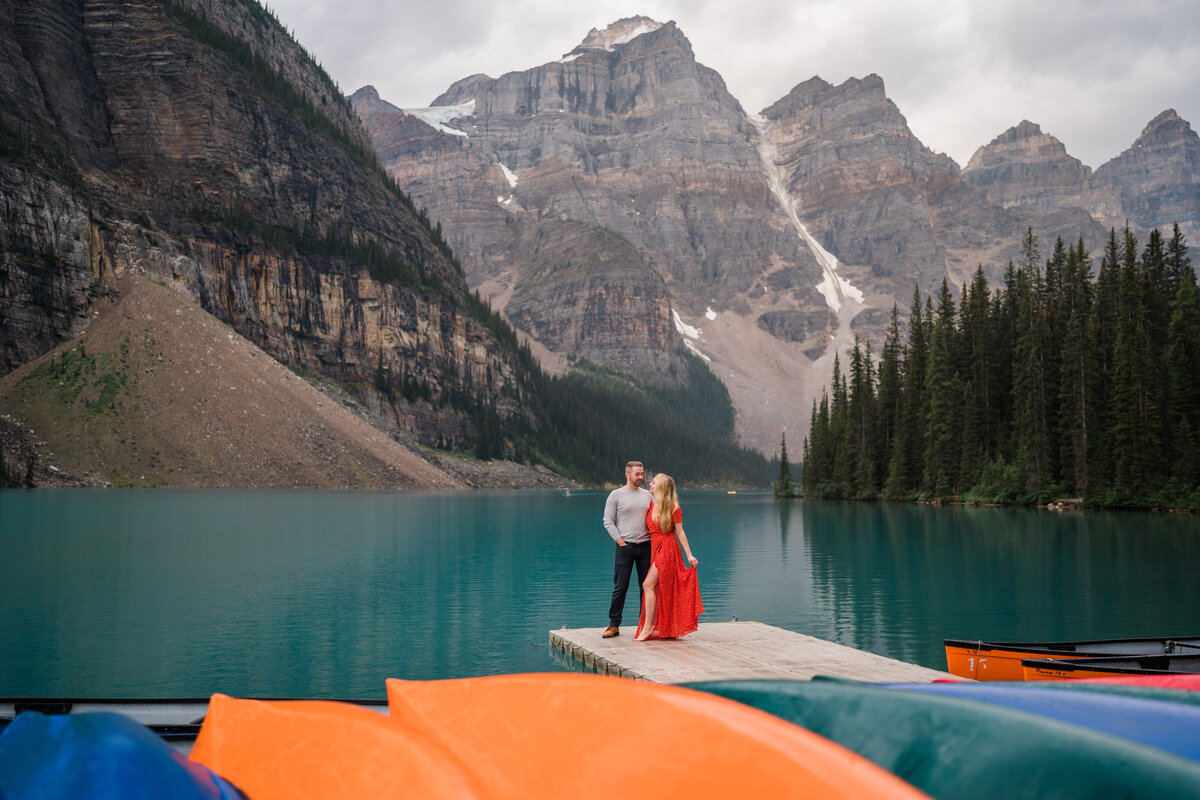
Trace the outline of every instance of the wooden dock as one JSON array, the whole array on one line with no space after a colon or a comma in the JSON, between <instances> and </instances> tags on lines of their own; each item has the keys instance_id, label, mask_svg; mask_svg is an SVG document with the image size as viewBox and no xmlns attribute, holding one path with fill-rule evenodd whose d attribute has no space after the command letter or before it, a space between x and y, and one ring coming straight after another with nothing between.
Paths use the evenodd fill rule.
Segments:
<instances>
[{"instance_id":1,"label":"wooden dock","mask_svg":"<svg viewBox=\"0 0 1200 800\"><path fill-rule=\"evenodd\" d=\"M930 682L942 678L962 680L948 673L914 665L757 622L730 622L726 623L701 623L697 631L680 639L633 642L634 625L624 629L620 636L604 640L601 628L550 630L550 645L595 672L658 683L681 683L697 681L737 679L808 679L820 675L870 682Z\"/></svg>"}]
</instances>

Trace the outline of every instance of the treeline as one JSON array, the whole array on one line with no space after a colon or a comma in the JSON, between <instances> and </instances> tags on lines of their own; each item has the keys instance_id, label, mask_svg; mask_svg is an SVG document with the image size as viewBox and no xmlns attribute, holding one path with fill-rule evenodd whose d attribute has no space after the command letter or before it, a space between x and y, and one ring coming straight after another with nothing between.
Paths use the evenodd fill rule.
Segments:
<instances>
[{"instance_id":1,"label":"treeline","mask_svg":"<svg viewBox=\"0 0 1200 800\"><path fill-rule=\"evenodd\" d=\"M1032 504L1073 496L1095 506L1200 508L1200 294L1184 237L1177 224L1169 241L1154 229L1142 250L1132 231L1112 231L1094 276L1093 259L1081 240L1068 248L1060 238L1044 263L1032 228L1024 236L1019 264L1009 264L1002 287L992 289L979 269L956 303L945 280L936 297L913 295L905 337L895 306L878 361L867 343L856 342L846 371L835 358L832 386L812 408L810 437L805 441L801 480L809 497L911 500L935 499Z\"/></svg>"},{"instance_id":2,"label":"treeline","mask_svg":"<svg viewBox=\"0 0 1200 800\"><path fill-rule=\"evenodd\" d=\"M549 376L537 369L532 400L540 408L538 428L515 432L519 448L532 459L587 485L620 482L624 464L631 459L643 461L653 472L666 472L684 485L733 486L769 486L775 465L759 453L737 445L733 435L734 413L727 389L699 358L687 354L688 378L675 387L657 387L634 382L630 378L581 359L566 376Z\"/></svg>"}]
</instances>

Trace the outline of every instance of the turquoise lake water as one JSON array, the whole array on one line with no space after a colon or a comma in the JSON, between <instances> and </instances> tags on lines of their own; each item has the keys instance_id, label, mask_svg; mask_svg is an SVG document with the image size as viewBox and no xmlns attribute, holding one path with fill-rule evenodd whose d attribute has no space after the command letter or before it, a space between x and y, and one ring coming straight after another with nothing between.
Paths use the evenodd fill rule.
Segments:
<instances>
[{"instance_id":1,"label":"turquoise lake water","mask_svg":"<svg viewBox=\"0 0 1200 800\"><path fill-rule=\"evenodd\" d=\"M467 492L443 493L116 490L0 490L0 696L195 697L218 691L241 696L383 698L385 677L427 679L563 669L547 648L550 628L605 626L611 586L612 544L600 523L606 492ZM930 667L945 669L942 638L1011 640L1200 635L1200 520L1191 516L786 501L765 494L692 492L681 492L685 528L698 559L706 621L755 620ZM624 617L636 624L638 595L631 589Z\"/></svg>"}]
</instances>

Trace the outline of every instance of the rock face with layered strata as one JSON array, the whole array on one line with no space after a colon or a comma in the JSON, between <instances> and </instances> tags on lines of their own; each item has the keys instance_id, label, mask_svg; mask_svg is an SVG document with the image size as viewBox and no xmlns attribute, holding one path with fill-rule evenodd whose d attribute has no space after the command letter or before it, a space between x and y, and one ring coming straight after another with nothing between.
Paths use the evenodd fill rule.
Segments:
<instances>
[{"instance_id":1,"label":"rock face with layered strata","mask_svg":"<svg viewBox=\"0 0 1200 800\"><path fill-rule=\"evenodd\" d=\"M474 74L455 83L426 109L399 110L367 87L354 100L390 173L444 228L471 282L528 332L561 352L601 339L583 327L624 329L644 311L642 304L599 297L590 307L605 311L583 315L573 328L558 320L551 290L537 283L553 275L576 283L556 286L577 302L604 283L581 269L558 274L532 243L547 240L540 228L551 221L580 221L614 233L631 245L664 284L671 308L682 316L691 346L707 354L734 397L742 439L770 452L776 445L781 424L804 430L811 386L826 383L834 350L844 350L858 333L879 343L892 302L906 306L914 284L928 293L947 277L957 288L980 267L997 279L1030 225L1048 242L1059 234L1100 247L1105 232L1082 208L1038 209L995 201L965 180L956 163L919 143L876 75L833 86L817 77L803 83L758 116L747 115L716 74L696 62L686 38L674 25L634 17L592 32L561 60L496 78ZM604 361L640 375L662 375L649 338L641 338L635 363ZM590 270L600 273L615 259L599 255ZM793 415L779 409L794 403Z\"/></svg>"},{"instance_id":2,"label":"rock face with layered strata","mask_svg":"<svg viewBox=\"0 0 1200 800\"><path fill-rule=\"evenodd\" d=\"M1041 131L1039 126L1026 120L1002 134L975 153L963 170L963 176L974 186L983 190L991 201L1005 207L1028 206L1042 213L1066 206L1088 207L1091 203L1089 196L1093 171L1068 154L1065 146L1058 139Z\"/></svg>"},{"instance_id":3,"label":"rock face with layered strata","mask_svg":"<svg viewBox=\"0 0 1200 800\"><path fill-rule=\"evenodd\" d=\"M867 266L870 273L859 278L862 287L900 299L913 284L928 292L945 277L960 286L980 264L991 277L998 277L1025 227L1031 225L1043 236L1051 238L1063 232L1070 241L1082 234L1099 242L1102 231L1081 211L1045 215L1027 207L1009 208L1002 202L995 202L964 180L956 163L947 156L930 151L912 133L899 110L886 94L882 78L873 75L834 86L816 77L798 85L787 96L765 110L776 161L788 177L788 187L799 213L830 251L849 264Z\"/></svg>"},{"instance_id":4,"label":"rock face with layered strata","mask_svg":"<svg viewBox=\"0 0 1200 800\"><path fill-rule=\"evenodd\" d=\"M1180 224L1181 229L1193 245L1200 243L1200 139L1189 123L1181 118L1173 109L1168 109L1152 119L1131 147L1097 169L1095 175L1096 183L1119 198L1122 212L1137 226L1144 229Z\"/></svg>"},{"instance_id":5,"label":"rock face with layered strata","mask_svg":"<svg viewBox=\"0 0 1200 800\"><path fill-rule=\"evenodd\" d=\"M369 141L353 109L329 79L271 16L256 5L216 0L89 2L4 0L0 10L0 177L3 217L0 221L0 372L6 372L83 329L94 297L108 291L113 277L132 272L177 286L284 364L350 384L371 386L384 379L427 387L434 396L454 394L497 407L501 414L519 413L512 390L518 370L516 355L467 313L465 281L443 246L384 179ZM424 442L465 440L470 421L447 406L383 400L379 413Z\"/></svg>"},{"instance_id":6,"label":"rock face with layered strata","mask_svg":"<svg viewBox=\"0 0 1200 800\"><path fill-rule=\"evenodd\" d=\"M793 274L790 291L804 307L823 305L814 288L822 278L814 259L798 240L771 191L759 161L756 130L716 73L696 62L689 43L676 26L635 17L594 32L559 61L494 79L476 75L457 82L428 108L407 113L385 105L366 87L353 97L389 171L444 228L470 280L503 309L520 299L520 319L538 328L528 296L547 294L524 284L546 273L583 281L563 290L578 298L601 290L607 293L587 301L615 316L584 315L578 334L547 342L553 349L577 341L598 341L623 328L636 336L632 349L647 356L604 362L652 380L661 375L671 352L647 357L657 346L679 349L669 309L697 318L709 307L749 310L745 299L770 271ZM551 238L554 224L579 220L616 235L595 240L594 247L614 243L615 251L595 253L594 266L630 263L625 243L632 245L650 273L636 292L612 294L597 275L586 281L580 269L561 275L547 250L528 246ZM402 117L419 117L434 123L421 138ZM644 314L658 315L648 326Z\"/></svg>"},{"instance_id":7,"label":"rock face with layered strata","mask_svg":"<svg viewBox=\"0 0 1200 800\"><path fill-rule=\"evenodd\" d=\"M1050 214L1073 208L1083 208L1105 229L1122 227L1128 222L1137 233L1178 223L1191 242L1200 234L1200 138L1174 110L1166 110L1154 118L1131 147L1093 171L1068 154L1063 144L1029 121L1012 128L975 153L962 174L973 185L983 190L991 200L1006 206L1023 206Z\"/></svg>"}]
</instances>

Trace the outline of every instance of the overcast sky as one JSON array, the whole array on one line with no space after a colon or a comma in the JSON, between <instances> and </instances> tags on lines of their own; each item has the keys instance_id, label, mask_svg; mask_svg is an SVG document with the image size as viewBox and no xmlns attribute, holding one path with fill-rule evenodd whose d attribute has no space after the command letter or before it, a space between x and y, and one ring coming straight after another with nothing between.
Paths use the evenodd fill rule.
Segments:
<instances>
[{"instance_id":1,"label":"overcast sky","mask_svg":"<svg viewBox=\"0 0 1200 800\"><path fill-rule=\"evenodd\" d=\"M384 99L403 108L425 106L457 79L481 72L494 77L544 64L573 49L592 27L603 28L619 18L644 14L660 22L674 20L692 44L697 60L719 72L747 112L756 113L785 95L793 86L817 74L833 84L876 72L919 140L964 165L976 149L1026 118L1064 142L1069 153L1094 168L1128 148L1155 114L1172 107L1196 128L1200 121L1200 2L1193 0L911 0L615 0L583 3L576 0L336 0L268 0L268 5L347 93L372 83Z\"/></svg>"}]
</instances>

